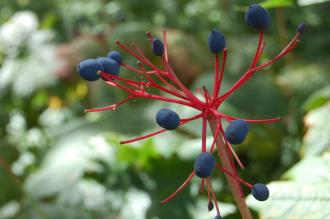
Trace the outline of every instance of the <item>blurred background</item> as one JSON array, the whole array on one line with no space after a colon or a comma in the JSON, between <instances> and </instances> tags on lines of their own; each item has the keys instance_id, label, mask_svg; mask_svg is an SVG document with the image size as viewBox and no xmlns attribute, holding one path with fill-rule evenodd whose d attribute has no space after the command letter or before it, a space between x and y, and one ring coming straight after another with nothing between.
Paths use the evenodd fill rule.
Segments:
<instances>
[{"instance_id":1,"label":"blurred background","mask_svg":"<svg viewBox=\"0 0 330 219\"><path fill-rule=\"evenodd\" d=\"M168 204L161 206L160 201L174 191L191 172L195 158L199 153L201 127L198 121L165 134L133 144L119 145L120 140L156 130L155 113L162 107L174 108L182 118L194 114L191 108L137 99L114 111L85 114L84 109L109 105L127 97L122 91L110 88L101 80L90 84L78 77L75 66L82 59L106 55L110 49L118 49L114 42L117 38L127 44L134 42L141 47L154 62L158 62L152 55L145 33L148 29L160 37L164 27L168 32L170 60L179 78L193 90L203 85L211 88L213 77L213 56L208 52L207 37L211 29L218 28L225 34L229 53L222 93L235 82L249 65L257 45L258 34L244 24L244 14L246 7L255 1L201 0L128 0L122 1L92 0L0 0L0 218L35 219L167 219L203 219L214 218L215 212L207 212L207 195L198 193L199 179L193 180L190 185ZM271 27L265 34L266 46L262 61L275 56L286 44L295 33L297 24L304 20L307 27L296 50L271 67L257 74L222 106L221 110L232 115L252 119L282 116L283 120L276 124L252 124L247 140L235 149L246 166L246 170L240 171L241 177L252 183L261 182L270 184L271 197L267 202L257 203L248 196L247 200L255 218L322 219L330 218L330 73L330 21L329 16L330 2L325 0L266 0L261 3L269 9L272 19ZM218 197L223 216L227 219L236 219L240 218L223 174L216 172L212 181ZM136 60L123 53L124 62L135 65ZM121 74L125 77L132 77L123 68Z\"/></svg>"}]
</instances>

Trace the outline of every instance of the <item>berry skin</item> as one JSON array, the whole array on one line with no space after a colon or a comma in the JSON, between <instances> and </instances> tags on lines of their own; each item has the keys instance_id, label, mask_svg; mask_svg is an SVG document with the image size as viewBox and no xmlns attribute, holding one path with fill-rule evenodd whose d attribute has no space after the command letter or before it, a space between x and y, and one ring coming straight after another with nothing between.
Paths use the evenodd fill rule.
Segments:
<instances>
[{"instance_id":1,"label":"berry skin","mask_svg":"<svg viewBox=\"0 0 330 219\"><path fill-rule=\"evenodd\" d=\"M214 218L217 219L221 219L223 218L219 215L218 215Z\"/></svg>"},{"instance_id":2,"label":"berry skin","mask_svg":"<svg viewBox=\"0 0 330 219\"><path fill-rule=\"evenodd\" d=\"M115 75L117 76L119 73L119 67L116 61L112 59L105 57L99 57L101 58L97 58L97 61L102 67L103 72L110 74Z\"/></svg>"},{"instance_id":3,"label":"berry skin","mask_svg":"<svg viewBox=\"0 0 330 219\"><path fill-rule=\"evenodd\" d=\"M99 76L98 72L103 70L103 69L99 62L98 62L94 59L88 59L80 62L77 66L77 70L82 78L89 81L94 81L98 79L99 79L100 76Z\"/></svg>"},{"instance_id":4,"label":"berry skin","mask_svg":"<svg viewBox=\"0 0 330 219\"><path fill-rule=\"evenodd\" d=\"M169 130L173 130L177 128L179 126L180 122L180 118L177 113L169 109L162 109L157 112L156 119L157 124L163 128Z\"/></svg>"},{"instance_id":5,"label":"berry skin","mask_svg":"<svg viewBox=\"0 0 330 219\"><path fill-rule=\"evenodd\" d=\"M254 4L250 5L245 15L245 20L248 26L249 26L257 30L260 30L267 29L270 23L270 17L268 11L262 7L258 4Z\"/></svg>"},{"instance_id":6,"label":"berry skin","mask_svg":"<svg viewBox=\"0 0 330 219\"><path fill-rule=\"evenodd\" d=\"M216 30L214 30L209 34L208 41L209 49L212 53L217 54L223 51L225 47L226 44L224 35L220 32Z\"/></svg>"},{"instance_id":7,"label":"berry skin","mask_svg":"<svg viewBox=\"0 0 330 219\"><path fill-rule=\"evenodd\" d=\"M208 205L208 209L209 211L213 210L214 206L213 202L211 201L209 201Z\"/></svg>"},{"instance_id":8,"label":"berry skin","mask_svg":"<svg viewBox=\"0 0 330 219\"><path fill-rule=\"evenodd\" d=\"M197 157L194 168L196 175L201 178L206 178L210 176L211 176L216 164L216 160L214 158L210 153L204 152Z\"/></svg>"},{"instance_id":9,"label":"berry skin","mask_svg":"<svg viewBox=\"0 0 330 219\"><path fill-rule=\"evenodd\" d=\"M302 22L298 25L297 30L297 32L302 33L303 32L305 28L305 24Z\"/></svg>"},{"instance_id":10,"label":"berry skin","mask_svg":"<svg viewBox=\"0 0 330 219\"><path fill-rule=\"evenodd\" d=\"M162 56L164 52L164 46L162 42L157 38L156 37L153 41L152 46L153 53L158 56Z\"/></svg>"},{"instance_id":11,"label":"berry skin","mask_svg":"<svg viewBox=\"0 0 330 219\"><path fill-rule=\"evenodd\" d=\"M249 130L249 126L248 123L243 120L235 120L226 128L225 132L225 136L228 142L232 144L240 144L243 142L247 135Z\"/></svg>"},{"instance_id":12,"label":"berry skin","mask_svg":"<svg viewBox=\"0 0 330 219\"><path fill-rule=\"evenodd\" d=\"M254 185L253 186L251 190L252 195L256 198L255 199L259 200L260 201L264 201L268 199L269 195L269 191L266 185L265 185L261 183L258 183Z\"/></svg>"},{"instance_id":13,"label":"berry skin","mask_svg":"<svg viewBox=\"0 0 330 219\"><path fill-rule=\"evenodd\" d=\"M122 59L121 55L118 51L112 50L114 51L110 51L107 56L107 57L116 61L118 65L121 65L122 63Z\"/></svg>"}]
</instances>

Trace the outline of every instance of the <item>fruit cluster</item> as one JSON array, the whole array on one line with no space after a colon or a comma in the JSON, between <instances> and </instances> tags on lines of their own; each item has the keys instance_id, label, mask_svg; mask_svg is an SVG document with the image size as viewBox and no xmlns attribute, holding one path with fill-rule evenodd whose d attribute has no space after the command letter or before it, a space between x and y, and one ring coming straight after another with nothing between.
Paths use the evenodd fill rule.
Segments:
<instances>
[{"instance_id":1,"label":"fruit cluster","mask_svg":"<svg viewBox=\"0 0 330 219\"><path fill-rule=\"evenodd\" d=\"M242 143L248 134L249 128L248 123L269 122L279 121L280 117L258 120L244 119L225 114L218 111L219 106L235 91L248 81L255 73L272 64L293 50L299 44L299 37L305 27L303 23L298 26L296 34L284 49L275 57L263 63L258 65L261 56L265 46L263 39L263 33L270 23L270 17L268 12L257 3L248 8L245 18L247 25L260 32L259 42L252 62L248 69L235 84L220 96L219 93L224 72L227 54L225 37L219 30L213 30L210 34L208 40L209 51L214 54L215 62L214 84L212 94L204 87L198 90L202 95L203 99L197 97L179 81L169 62L166 41L166 31L163 32L163 41L153 37L148 31L147 35L150 41L153 53L160 58L163 64L163 68L156 67L136 45L132 44L132 49L117 41L115 42L121 49L135 57L138 61L138 67L131 66L122 62L122 58L119 52L113 50L105 57L85 60L78 64L77 68L81 77L89 81L95 81L101 77L109 86L119 88L127 93L128 97L120 102L106 107L91 109L87 109L86 112L96 112L106 110L114 110L121 105L135 98L143 98L174 103L200 110L198 114L192 117L181 119L177 113L170 109L160 109L156 116L156 122L162 129L146 135L120 142L124 144L148 138L153 136L176 128L196 119L202 119L201 133L202 131L201 153L196 159L193 171L184 183L172 194L161 202L163 204L167 203L187 185L194 176L201 178L201 191L207 190L209 202L208 209L212 210L215 205L217 214L215 219L221 219L217 199L211 184L210 178L214 170L218 169L225 174L237 205L243 218L252 218L245 202L241 184L249 187L253 196L260 201L266 201L269 196L268 188L262 183L251 184L238 177L235 161L244 170L244 166L236 154L232 146ZM124 68L139 75L141 80L131 80L119 76L119 68ZM213 133L214 139L208 150L206 143L206 132L208 123ZM150 87L157 89L167 94L167 96L151 93ZM223 130L222 119L230 123L226 130ZM213 152L217 151L220 162L216 162ZM222 56L221 68L219 61Z\"/></svg>"}]
</instances>

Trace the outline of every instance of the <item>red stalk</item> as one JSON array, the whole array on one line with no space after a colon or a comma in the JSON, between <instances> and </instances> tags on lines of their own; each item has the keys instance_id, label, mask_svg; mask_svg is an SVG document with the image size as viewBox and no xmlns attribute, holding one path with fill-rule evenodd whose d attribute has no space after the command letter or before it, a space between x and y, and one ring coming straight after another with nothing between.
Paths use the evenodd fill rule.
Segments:
<instances>
[{"instance_id":1,"label":"red stalk","mask_svg":"<svg viewBox=\"0 0 330 219\"><path fill-rule=\"evenodd\" d=\"M208 188L213 198L214 203L216 208L217 214L220 215L220 211L216 197L216 196L214 192L210 181L208 177L206 180L206 181Z\"/></svg>"},{"instance_id":2,"label":"red stalk","mask_svg":"<svg viewBox=\"0 0 330 219\"><path fill-rule=\"evenodd\" d=\"M183 184L173 193L168 197L162 201L161 200L161 204L165 204L166 203L176 196L191 180L195 175L195 174L194 170L191 174Z\"/></svg>"},{"instance_id":3,"label":"red stalk","mask_svg":"<svg viewBox=\"0 0 330 219\"><path fill-rule=\"evenodd\" d=\"M130 143L141 140L157 135L164 132L169 131L165 129L161 129L161 130L156 131L145 135L130 139L126 140L120 141L120 144L125 144ZM201 117L202 115L203 114L198 114L194 116L189 118L183 119L180 122L180 126L185 124L189 122L197 119Z\"/></svg>"},{"instance_id":4,"label":"red stalk","mask_svg":"<svg viewBox=\"0 0 330 219\"><path fill-rule=\"evenodd\" d=\"M217 168L226 174L232 177L238 181L242 183L251 189L253 186L249 183L245 181L236 175L235 175L231 173L227 170L223 168L218 164L217 163L216 168Z\"/></svg>"},{"instance_id":5,"label":"red stalk","mask_svg":"<svg viewBox=\"0 0 330 219\"><path fill-rule=\"evenodd\" d=\"M100 108L88 109L85 110L86 113L91 112L98 112L106 110L114 110L118 107L122 105L132 99L133 99L133 96L132 95L123 100L115 104L112 104L112 105Z\"/></svg>"}]
</instances>

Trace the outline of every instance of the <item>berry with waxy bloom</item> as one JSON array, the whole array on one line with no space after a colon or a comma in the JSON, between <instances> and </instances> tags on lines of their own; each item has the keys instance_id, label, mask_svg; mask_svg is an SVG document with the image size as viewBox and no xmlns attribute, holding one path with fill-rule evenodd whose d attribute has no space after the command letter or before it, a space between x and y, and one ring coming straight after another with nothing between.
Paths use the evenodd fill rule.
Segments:
<instances>
[{"instance_id":1,"label":"berry with waxy bloom","mask_svg":"<svg viewBox=\"0 0 330 219\"><path fill-rule=\"evenodd\" d=\"M99 74L97 73L103 70L103 68L99 62L98 62L94 59L88 59L80 62L77 66L77 70L82 78L83 78L88 81L94 81L100 78Z\"/></svg>"},{"instance_id":2,"label":"berry with waxy bloom","mask_svg":"<svg viewBox=\"0 0 330 219\"><path fill-rule=\"evenodd\" d=\"M227 127L225 132L225 136L228 142L229 142L232 144L240 144L243 142L247 135L249 130L249 126L248 123L243 120L236 120L232 122L231 122L229 126Z\"/></svg>"},{"instance_id":3,"label":"berry with waxy bloom","mask_svg":"<svg viewBox=\"0 0 330 219\"><path fill-rule=\"evenodd\" d=\"M227 48L225 48L225 37L218 31L212 31L209 37L208 44L210 51L214 54L215 66L214 81L212 94L205 88L198 90L202 95L202 100L181 83L174 72L169 62L165 30L163 34L163 41L153 37L148 31L147 35L151 44L153 53L159 57L163 63L162 67L156 66L145 56L140 48L135 45L129 47L116 40L116 43L122 50L130 54L138 60L138 66L121 63L121 67L140 76L140 80L133 80L119 76L107 65L108 61L85 60L78 65L78 73L87 80L96 80L100 75L108 85L122 90L127 94L127 98L115 104L99 108L84 110L88 112L97 112L107 110L114 110L133 99L141 98L177 104L195 109L199 112L191 117L181 119L175 112L169 109L160 109L156 116L156 122L163 128L148 134L122 141L121 145L145 139L174 129L185 124L198 119L202 119L201 136L201 153L197 158L190 174L180 187L161 202L161 204L167 203L186 187L195 176L199 177L201 181L200 191L207 190L209 203L208 208L213 208L210 203L215 207L217 214L216 219L221 219L218 203L210 178L215 168L225 174L240 212L243 218L251 219L252 217L246 205L242 185L247 186L255 198L262 201L268 198L269 192L266 186L260 183L253 185L239 177L236 165L244 170L244 166L231 144L240 144L245 138L248 132L248 123L262 123L279 121L280 117L261 119L244 119L220 112L219 108L226 99L248 81L253 75L276 62L287 54L295 49L299 42L299 38L305 27L304 24L300 24L294 37L276 57L259 64L265 46L263 31L269 24L268 12L259 5L252 5L245 16L248 25L260 31L255 54L245 73L226 91L220 93L221 84L224 74L227 57ZM214 137L212 142L209 146L206 142L208 122L211 128ZM222 123L223 119L230 123L225 132ZM216 151L221 164L217 162L213 155ZM110 57L113 62L117 64L114 57ZM155 88L161 92L154 92ZM154 89L145 89L150 87Z\"/></svg>"},{"instance_id":4,"label":"berry with waxy bloom","mask_svg":"<svg viewBox=\"0 0 330 219\"><path fill-rule=\"evenodd\" d=\"M216 160L214 158L210 153L206 152L204 152L197 157L194 168L196 175L201 178L206 178L210 176L211 176L216 164Z\"/></svg>"},{"instance_id":5,"label":"berry with waxy bloom","mask_svg":"<svg viewBox=\"0 0 330 219\"><path fill-rule=\"evenodd\" d=\"M258 4L254 4L249 6L248 10L245 15L245 19L247 24L251 27L257 30L262 30L267 29L270 23L270 17L268 11Z\"/></svg>"},{"instance_id":6,"label":"berry with waxy bloom","mask_svg":"<svg viewBox=\"0 0 330 219\"><path fill-rule=\"evenodd\" d=\"M158 125L167 130L173 130L177 128L179 126L180 122L180 118L178 114L174 111L169 109L162 109L158 111L156 115L156 121Z\"/></svg>"},{"instance_id":7,"label":"berry with waxy bloom","mask_svg":"<svg viewBox=\"0 0 330 219\"><path fill-rule=\"evenodd\" d=\"M109 74L118 76L117 75L119 74L119 67L116 61L107 57L100 57L96 59L102 67L102 71Z\"/></svg>"},{"instance_id":8,"label":"berry with waxy bloom","mask_svg":"<svg viewBox=\"0 0 330 219\"><path fill-rule=\"evenodd\" d=\"M109 52L107 56L107 57L116 61L118 65L121 65L122 63L122 58L121 54L117 51L115 50L113 50Z\"/></svg>"},{"instance_id":9,"label":"berry with waxy bloom","mask_svg":"<svg viewBox=\"0 0 330 219\"><path fill-rule=\"evenodd\" d=\"M225 47L226 43L225 42L225 38L223 34L220 31L214 30L209 34L208 40L209 50L213 53L217 54L223 51Z\"/></svg>"},{"instance_id":10,"label":"berry with waxy bloom","mask_svg":"<svg viewBox=\"0 0 330 219\"><path fill-rule=\"evenodd\" d=\"M269 191L266 185L265 185L261 183L258 183L254 185L253 186L251 190L252 195L258 200L260 201L264 201L268 199L269 195Z\"/></svg>"},{"instance_id":11,"label":"berry with waxy bloom","mask_svg":"<svg viewBox=\"0 0 330 219\"><path fill-rule=\"evenodd\" d=\"M162 56L164 52L164 46L160 39L156 38L153 40L152 47L153 53L158 56Z\"/></svg>"}]
</instances>

